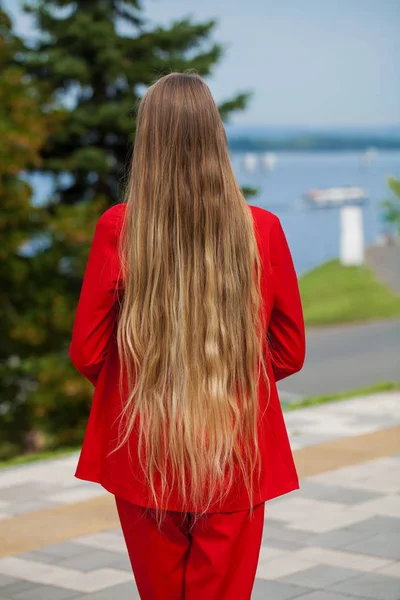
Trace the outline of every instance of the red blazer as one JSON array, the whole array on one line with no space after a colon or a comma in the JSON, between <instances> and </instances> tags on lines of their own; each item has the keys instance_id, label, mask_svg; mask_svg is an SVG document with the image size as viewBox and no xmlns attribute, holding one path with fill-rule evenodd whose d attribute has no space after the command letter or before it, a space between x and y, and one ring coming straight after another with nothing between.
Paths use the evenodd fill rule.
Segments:
<instances>
[{"instance_id":1,"label":"red blazer","mask_svg":"<svg viewBox=\"0 0 400 600\"><path fill-rule=\"evenodd\" d=\"M117 419L121 409L121 399L118 386L119 364L115 334L120 266L118 256L117 244L126 205L118 204L106 211L98 221L85 273L75 319L69 355L77 370L96 386L83 445L76 472L78 478L99 483L111 493L141 506L154 507L140 469L137 456L137 440L133 431L128 445L109 456L109 452L115 447L117 436ZM275 382L300 370L305 359L305 336L302 309L297 279L288 245L279 218L266 210L249 204L253 217L263 265L261 280L264 301L267 308L269 353L268 366L271 387L269 404L259 427L259 441L262 458L262 475L260 488L254 500L254 504L268 500L298 488L299 484ZM238 476L235 486L219 510L227 512L250 508L247 493ZM164 509L191 511L191 507L180 505L176 495L172 495ZM265 408L268 396L267 389L261 377L259 389L260 408Z\"/></svg>"}]
</instances>

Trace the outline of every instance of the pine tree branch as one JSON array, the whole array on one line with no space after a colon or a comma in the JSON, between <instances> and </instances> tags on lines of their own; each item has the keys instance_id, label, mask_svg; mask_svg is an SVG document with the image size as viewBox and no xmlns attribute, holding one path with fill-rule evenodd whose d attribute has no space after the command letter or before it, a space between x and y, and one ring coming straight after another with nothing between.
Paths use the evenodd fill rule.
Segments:
<instances>
[{"instance_id":1,"label":"pine tree branch","mask_svg":"<svg viewBox=\"0 0 400 600\"><path fill-rule=\"evenodd\" d=\"M226 122L233 111L245 109L249 100L251 96L251 92L247 92L243 93L240 93L231 99L221 103L218 107L221 117Z\"/></svg>"}]
</instances>

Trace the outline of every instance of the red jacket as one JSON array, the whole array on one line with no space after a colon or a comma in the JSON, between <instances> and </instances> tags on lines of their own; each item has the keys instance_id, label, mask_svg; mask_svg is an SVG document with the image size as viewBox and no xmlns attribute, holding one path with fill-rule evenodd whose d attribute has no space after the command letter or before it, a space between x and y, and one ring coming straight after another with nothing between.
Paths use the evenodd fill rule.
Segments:
<instances>
[{"instance_id":1,"label":"red jacket","mask_svg":"<svg viewBox=\"0 0 400 600\"><path fill-rule=\"evenodd\" d=\"M70 356L74 366L96 386L86 432L75 477L99 483L110 492L138 505L154 507L143 478L137 456L137 441L134 430L128 444L109 456L110 451L115 447L117 436L117 419L122 408L118 382L119 364L115 333L117 317L117 293L120 271L117 244L125 208L125 204L118 204L106 211L98 221L84 277L73 329ZM275 382L300 370L305 358L305 337L303 317L297 279L288 245L279 218L266 210L249 204L252 213L263 265L261 282L268 318L268 335L269 348L268 369L271 386L269 404L259 428L259 441L262 458L262 475L260 489L254 500L254 504L268 500L296 489L299 485ZM239 478L220 511L227 512L250 508L245 488ZM261 377L259 389L260 408L265 407L269 394ZM190 511L190 507L181 507L175 494L163 509Z\"/></svg>"}]
</instances>

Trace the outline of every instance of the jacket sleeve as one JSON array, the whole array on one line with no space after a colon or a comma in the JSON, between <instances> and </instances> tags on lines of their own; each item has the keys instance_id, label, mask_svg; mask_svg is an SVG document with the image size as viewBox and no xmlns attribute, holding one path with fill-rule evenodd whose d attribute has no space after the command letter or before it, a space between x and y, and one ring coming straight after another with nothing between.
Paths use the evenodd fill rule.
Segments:
<instances>
[{"instance_id":1,"label":"jacket sleeve","mask_svg":"<svg viewBox=\"0 0 400 600\"><path fill-rule=\"evenodd\" d=\"M271 361L276 382L297 372L302 368L305 358L305 334L303 314L298 282L289 247L283 229L277 217L271 232L270 251L274 292L274 298L268 333Z\"/></svg>"},{"instance_id":2,"label":"jacket sleeve","mask_svg":"<svg viewBox=\"0 0 400 600\"><path fill-rule=\"evenodd\" d=\"M118 291L120 284L120 270L118 254L118 235L114 213L109 209L98 220L85 271L74 322L69 352L71 360L77 370L95 385L107 355L108 346L116 324L118 301Z\"/></svg>"}]
</instances>

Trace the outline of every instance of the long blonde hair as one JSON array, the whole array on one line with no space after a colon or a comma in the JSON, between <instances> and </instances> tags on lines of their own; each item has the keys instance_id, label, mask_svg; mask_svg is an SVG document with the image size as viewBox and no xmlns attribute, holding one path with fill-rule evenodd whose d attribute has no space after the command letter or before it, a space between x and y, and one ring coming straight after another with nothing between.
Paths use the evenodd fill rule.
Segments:
<instances>
[{"instance_id":1,"label":"long blonde hair","mask_svg":"<svg viewBox=\"0 0 400 600\"><path fill-rule=\"evenodd\" d=\"M260 473L260 455L257 436L259 409L257 389L260 371L268 382L263 350L266 334L260 287L261 264L251 212L232 171L224 127L209 88L197 74L172 73L161 78L148 89L139 106L131 175L128 187L120 250L124 287L117 337L122 377L128 378L118 448L127 443L134 427L138 433L140 462L159 517L173 490L177 491L183 507L200 514L223 501L240 473L251 502Z\"/></svg>"}]
</instances>

